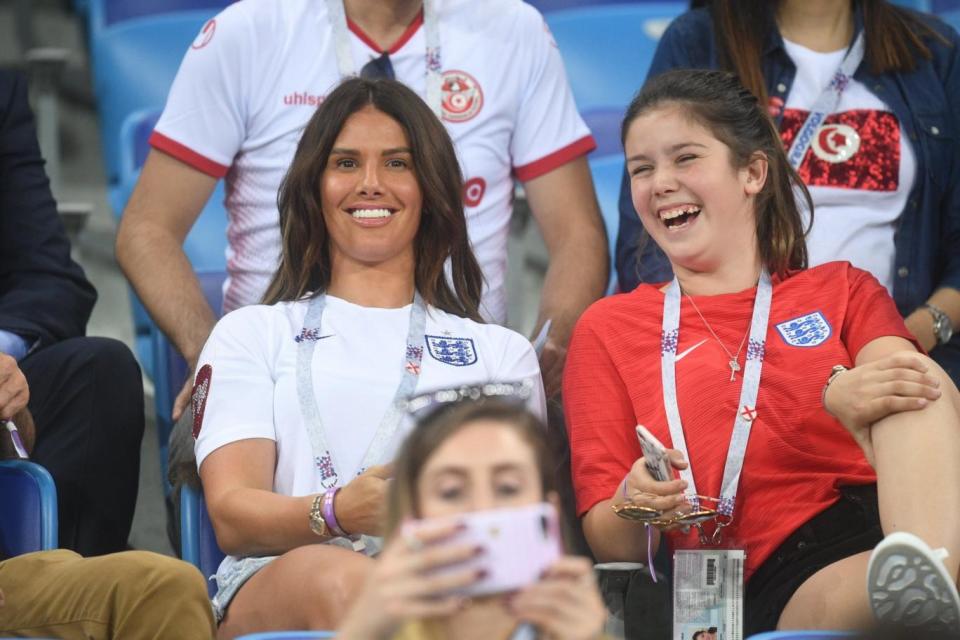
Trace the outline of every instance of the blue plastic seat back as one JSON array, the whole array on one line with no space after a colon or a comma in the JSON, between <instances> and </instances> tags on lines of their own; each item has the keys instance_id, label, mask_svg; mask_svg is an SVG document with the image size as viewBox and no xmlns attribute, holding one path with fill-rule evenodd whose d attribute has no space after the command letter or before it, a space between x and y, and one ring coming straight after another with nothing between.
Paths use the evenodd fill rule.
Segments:
<instances>
[{"instance_id":1,"label":"blue plastic seat back","mask_svg":"<svg viewBox=\"0 0 960 640\"><path fill-rule=\"evenodd\" d=\"M927 10L939 15L949 12L960 10L960 0L926 0L930 6ZM956 23L951 23L955 25L956 27Z\"/></svg>"},{"instance_id":2,"label":"blue plastic seat back","mask_svg":"<svg viewBox=\"0 0 960 640\"><path fill-rule=\"evenodd\" d=\"M88 9L96 21L98 27L108 27L116 23L168 13L197 10L206 10L214 14L235 0L88 0Z\"/></svg>"},{"instance_id":3,"label":"blue plastic seat back","mask_svg":"<svg viewBox=\"0 0 960 640\"><path fill-rule=\"evenodd\" d=\"M600 157L592 157L588 160L606 231L611 255L615 245L619 224L619 194L624 164L623 155L619 154ZM612 293L617 282L612 259L610 269L611 277L607 292Z\"/></svg>"},{"instance_id":4,"label":"blue plastic seat back","mask_svg":"<svg viewBox=\"0 0 960 640\"><path fill-rule=\"evenodd\" d=\"M622 154L623 149L620 140L620 129L624 110L619 108L607 108L605 109L592 109L581 114L597 143L597 148L591 153L597 157Z\"/></svg>"},{"instance_id":5,"label":"blue plastic seat back","mask_svg":"<svg viewBox=\"0 0 960 640\"><path fill-rule=\"evenodd\" d=\"M208 593L211 597L217 592L216 581L212 579L225 555L218 546L213 527L208 514L202 492L185 485L181 489L181 555L182 559L196 566L207 580Z\"/></svg>"},{"instance_id":6,"label":"blue plastic seat back","mask_svg":"<svg viewBox=\"0 0 960 640\"><path fill-rule=\"evenodd\" d=\"M43 550L55 549L58 545L57 496L53 479L47 470L35 463L23 460L8 460L0 462L0 556L7 557Z\"/></svg>"},{"instance_id":7,"label":"blue plastic seat back","mask_svg":"<svg viewBox=\"0 0 960 640\"><path fill-rule=\"evenodd\" d=\"M549 13L545 17L561 53L578 108L582 112L600 108L618 108L624 110L644 81L659 39L669 23L686 9L687 2L650 2L644 3L605 5L570 9Z\"/></svg>"},{"instance_id":8,"label":"blue plastic seat back","mask_svg":"<svg viewBox=\"0 0 960 640\"><path fill-rule=\"evenodd\" d=\"M952 10L946 10L940 13L939 16L942 20L954 28L955 30L960 31L960 8Z\"/></svg>"},{"instance_id":9,"label":"blue plastic seat back","mask_svg":"<svg viewBox=\"0 0 960 640\"><path fill-rule=\"evenodd\" d=\"M207 9L157 15L120 22L100 29L91 29L90 36L91 63L94 77L94 87L100 118L103 153L110 184L116 184L119 178L120 129L127 116L136 111L165 104L169 90L184 55L206 22L216 11Z\"/></svg>"},{"instance_id":10,"label":"blue plastic seat back","mask_svg":"<svg viewBox=\"0 0 960 640\"><path fill-rule=\"evenodd\" d=\"M931 11L931 0L892 0L892 4L894 4L920 11L928 12Z\"/></svg>"},{"instance_id":11,"label":"blue plastic seat back","mask_svg":"<svg viewBox=\"0 0 960 640\"><path fill-rule=\"evenodd\" d=\"M172 489L167 479L169 439L173 426L172 415L172 406L176 396L186 381L187 371L187 364L171 342L158 330L154 330L151 335L155 373L154 381L156 421L162 480L166 495ZM227 274L221 271L197 272L197 276L206 299L215 313L219 314L222 307L222 288Z\"/></svg>"},{"instance_id":12,"label":"blue plastic seat back","mask_svg":"<svg viewBox=\"0 0 960 640\"><path fill-rule=\"evenodd\" d=\"M184 251L194 270L200 272L226 271L227 233L228 218L225 206L225 188L222 179L217 184L206 205L184 241ZM150 148L149 139L161 114L161 109L154 106L133 112L127 116L120 130L119 183L111 191L111 203L118 220L133 189Z\"/></svg>"},{"instance_id":13,"label":"blue plastic seat back","mask_svg":"<svg viewBox=\"0 0 960 640\"><path fill-rule=\"evenodd\" d=\"M134 188L147 155L150 149L149 138L161 113L161 107L155 106L135 111L127 116L120 130L120 144L118 166L118 182L109 189L109 198L115 217L119 219ZM205 272L223 272L226 268L227 233L227 214L224 204L225 194L223 181L218 181L217 186L184 242L184 251L195 270ZM152 336L156 329L145 308L131 289L131 302L136 342L136 353L143 369L151 379L156 380L156 363ZM219 303L214 310L219 311Z\"/></svg>"}]
</instances>

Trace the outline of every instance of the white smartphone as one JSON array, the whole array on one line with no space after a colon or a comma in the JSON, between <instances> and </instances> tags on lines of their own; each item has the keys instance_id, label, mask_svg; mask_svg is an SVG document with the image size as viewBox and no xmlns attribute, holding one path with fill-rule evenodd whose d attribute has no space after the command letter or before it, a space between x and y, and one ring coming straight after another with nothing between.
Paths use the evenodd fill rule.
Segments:
<instances>
[{"instance_id":1,"label":"white smartphone","mask_svg":"<svg viewBox=\"0 0 960 640\"><path fill-rule=\"evenodd\" d=\"M646 468L654 479L660 481L669 481L674 479L672 467L668 457L666 447L648 430L644 426L637 424L636 429L637 436L642 450Z\"/></svg>"},{"instance_id":2,"label":"white smartphone","mask_svg":"<svg viewBox=\"0 0 960 640\"><path fill-rule=\"evenodd\" d=\"M472 512L456 516L455 520L464 524L464 530L445 540L443 544L467 544L482 547L483 553L465 562L438 570L442 572L458 571L470 566L484 571L484 575L477 582L456 592L468 596L474 596L514 591L534 582L562 555L562 545L557 512L550 503L537 503L529 506ZM433 523L449 522L452 518L426 519L411 522L404 526L405 533Z\"/></svg>"}]
</instances>

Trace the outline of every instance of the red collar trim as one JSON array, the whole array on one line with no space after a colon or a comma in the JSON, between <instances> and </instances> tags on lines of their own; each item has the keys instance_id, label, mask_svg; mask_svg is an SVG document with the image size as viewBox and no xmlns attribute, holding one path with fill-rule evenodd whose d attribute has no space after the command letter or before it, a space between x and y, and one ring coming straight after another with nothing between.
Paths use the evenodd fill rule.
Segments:
<instances>
[{"instance_id":1,"label":"red collar trim","mask_svg":"<svg viewBox=\"0 0 960 640\"><path fill-rule=\"evenodd\" d=\"M403 33L393 45L387 49L386 53L393 55L403 47L414 35L423 23L423 10L421 9L416 16ZM374 51L378 53L383 53L381 47L371 38L352 20L348 18L347 23L349 28L361 41Z\"/></svg>"}]
</instances>

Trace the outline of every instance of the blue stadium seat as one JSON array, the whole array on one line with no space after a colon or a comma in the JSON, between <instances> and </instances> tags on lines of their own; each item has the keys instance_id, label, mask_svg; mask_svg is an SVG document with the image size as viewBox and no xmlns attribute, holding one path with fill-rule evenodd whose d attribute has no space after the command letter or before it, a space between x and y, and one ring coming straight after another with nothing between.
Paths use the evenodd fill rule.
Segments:
<instances>
[{"instance_id":1,"label":"blue stadium seat","mask_svg":"<svg viewBox=\"0 0 960 640\"><path fill-rule=\"evenodd\" d=\"M172 407L175 397L182 387L187 377L187 364L171 342L158 330L154 330L151 335L153 350L153 361L155 366L154 389L157 433L162 475L165 494L169 493L171 488L167 479L168 457L168 441L173 426L172 415ZM215 313L219 315L222 305L222 289L226 276L223 271L197 272L203 293Z\"/></svg>"},{"instance_id":2,"label":"blue stadium seat","mask_svg":"<svg viewBox=\"0 0 960 640\"><path fill-rule=\"evenodd\" d=\"M225 196L223 181L219 181L207 204L184 241L184 250L195 271L222 271L226 270L227 230L228 219L224 204ZM153 107L135 111L128 115L120 129L121 143L119 151L119 183L110 190L110 198L115 216L119 219L139 176L140 171L150 149L149 138L161 113L159 108Z\"/></svg>"},{"instance_id":3,"label":"blue stadium seat","mask_svg":"<svg viewBox=\"0 0 960 640\"><path fill-rule=\"evenodd\" d=\"M960 0L927 0L930 5L928 11L940 15L949 12L960 10ZM955 21L953 24L956 25Z\"/></svg>"},{"instance_id":4,"label":"blue stadium seat","mask_svg":"<svg viewBox=\"0 0 960 640\"><path fill-rule=\"evenodd\" d=\"M165 104L168 92L184 54L207 20L216 12L212 9L200 9L138 18L99 27L95 11L91 10L90 47L95 92L100 117L102 145L109 183L113 185L119 181L120 128L128 115L139 110Z\"/></svg>"},{"instance_id":5,"label":"blue stadium seat","mask_svg":"<svg viewBox=\"0 0 960 640\"><path fill-rule=\"evenodd\" d=\"M619 223L619 193L624 164L623 155L619 154L599 157L590 157L588 161L605 226L611 255L615 246ZM611 276L607 293L613 293L617 282L612 258L610 268Z\"/></svg>"},{"instance_id":6,"label":"blue stadium seat","mask_svg":"<svg viewBox=\"0 0 960 640\"><path fill-rule=\"evenodd\" d=\"M58 545L57 495L53 479L47 470L35 463L24 460L9 460L0 462L0 557L9 557L42 550L56 549Z\"/></svg>"},{"instance_id":7,"label":"blue stadium seat","mask_svg":"<svg viewBox=\"0 0 960 640\"><path fill-rule=\"evenodd\" d=\"M620 140L620 131L624 110L620 108L610 108L608 109L595 109L581 113L583 118L594 137L597 143L597 147L592 153L596 157L622 154L623 150Z\"/></svg>"},{"instance_id":8,"label":"blue stadium seat","mask_svg":"<svg viewBox=\"0 0 960 640\"><path fill-rule=\"evenodd\" d=\"M931 0L892 0L892 3L919 11L926 12L930 12L932 8L931 5Z\"/></svg>"},{"instance_id":9,"label":"blue stadium seat","mask_svg":"<svg viewBox=\"0 0 960 640\"><path fill-rule=\"evenodd\" d=\"M670 22L687 8L687 3L678 1L607 5L575 8L548 13L545 17L561 52L578 109L582 112L600 108L624 110L635 93L642 85L660 37Z\"/></svg>"},{"instance_id":10,"label":"blue stadium seat","mask_svg":"<svg viewBox=\"0 0 960 640\"><path fill-rule=\"evenodd\" d=\"M960 8L952 10L944 11L938 14L941 19L958 31L960 31Z\"/></svg>"},{"instance_id":11,"label":"blue stadium seat","mask_svg":"<svg viewBox=\"0 0 960 640\"><path fill-rule=\"evenodd\" d=\"M87 0L88 9L99 26L106 27L123 21L169 13L197 10L207 10L214 15L235 0L137 0L133 2L129 0Z\"/></svg>"},{"instance_id":12,"label":"blue stadium seat","mask_svg":"<svg viewBox=\"0 0 960 640\"><path fill-rule=\"evenodd\" d=\"M118 165L118 182L109 188L109 199L115 216L118 220L133 190L150 147L148 141L162 110L157 106L135 111L128 115L120 129L120 143ZM226 271L227 216L224 204L225 194L223 181L219 181L206 206L184 241L184 250L194 269L201 272ZM151 379L156 379L152 335L156 328L142 304L131 289L131 301L137 356L143 369Z\"/></svg>"},{"instance_id":13,"label":"blue stadium seat","mask_svg":"<svg viewBox=\"0 0 960 640\"><path fill-rule=\"evenodd\" d=\"M182 559L196 566L207 580L208 593L211 597L217 592L216 581L212 579L225 555L219 548L207 510L202 492L185 485L181 488L181 555Z\"/></svg>"},{"instance_id":14,"label":"blue stadium seat","mask_svg":"<svg viewBox=\"0 0 960 640\"><path fill-rule=\"evenodd\" d=\"M315 640L335 638L335 632L331 631L280 631L278 632L269 632L250 634L237 637L235 640Z\"/></svg>"}]
</instances>

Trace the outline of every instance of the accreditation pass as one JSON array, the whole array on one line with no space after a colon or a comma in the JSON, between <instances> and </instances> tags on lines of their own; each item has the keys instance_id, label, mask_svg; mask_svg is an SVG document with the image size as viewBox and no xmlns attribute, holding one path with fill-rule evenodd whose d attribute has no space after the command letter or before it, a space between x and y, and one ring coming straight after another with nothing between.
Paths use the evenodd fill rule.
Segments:
<instances>
[{"instance_id":1,"label":"accreditation pass","mask_svg":"<svg viewBox=\"0 0 960 640\"><path fill-rule=\"evenodd\" d=\"M695 640L743 640L743 575L745 555L744 550L732 549L679 550L674 553L673 624L673 640L694 640L696 632L702 632Z\"/></svg>"}]
</instances>

